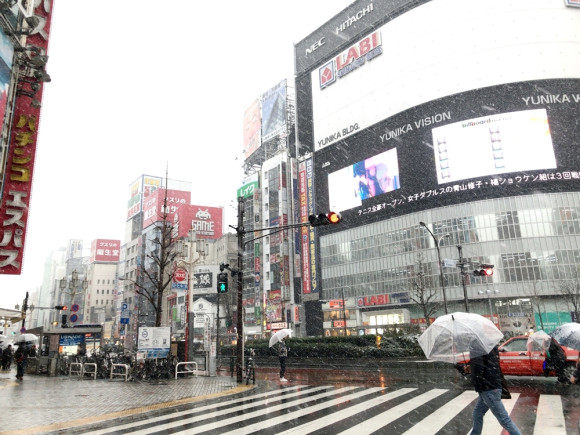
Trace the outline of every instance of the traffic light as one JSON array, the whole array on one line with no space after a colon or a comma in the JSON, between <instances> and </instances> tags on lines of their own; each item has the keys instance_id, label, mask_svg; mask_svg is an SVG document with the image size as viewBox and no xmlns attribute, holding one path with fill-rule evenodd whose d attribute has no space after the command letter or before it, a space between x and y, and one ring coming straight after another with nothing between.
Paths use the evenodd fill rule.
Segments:
<instances>
[{"instance_id":1,"label":"traffic light","mask_svg":"<svg viewBox=\"0 0 580 435\"><path fill-rule=\"evenodd\" d=\"M488 277L493 275L493 271L494 265L486 264L480 264L478 269L474 270L473 275L475 276L479 276Z\"/></svg>"},{"instance_id":2,"label":"traffic light","mask_svg":"<svg viewBox=\"0 0 580 435\"><path fill-rule=\"evenodd\" d=\"M53 309L58 310L65 310L65 312L68 308L67 306L63 305L58 305L53 307L55 308Z\"/></svg>"},{"instance_id":3,"label":"traffic light","mask_svg":"<svg viewBox=\"0 0 580 435\"><path fill-rule=\"evenodd\" d=\"M322 213L315 215L310 215L308 218L310 226L314 227L319 226L340 223L342 219L340 214L336 212L331 211L326 214Z\"/></svg>"},{"instance_id":4,"label":"traffic light","mask_svg":"<svg viewBox=\"0 0 580 435\"><path fill-rule=\"evenodd\" d=\"M228 289L228 274L224 272L218 274L218 280L217 287L218 293L227 293Z\"/></svg>"},{"instance_id":5,"label":"traffic light","mask_svg":"<svg viewBox=\"0 0 580 435\"><path fill-rule=\"evenodd\" d=\"M67 326L67 316L66 314L62 314L61 319L61 327L64 328Z\"/></svg>"}]
</instances>

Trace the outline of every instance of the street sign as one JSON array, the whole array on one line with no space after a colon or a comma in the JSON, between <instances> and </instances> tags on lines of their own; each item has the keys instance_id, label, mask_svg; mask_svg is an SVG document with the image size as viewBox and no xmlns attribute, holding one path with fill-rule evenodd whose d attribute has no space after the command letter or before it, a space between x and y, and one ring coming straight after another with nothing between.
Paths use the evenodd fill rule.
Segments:
<instances>
[{"instance_id":1,"label":"street sign","mask_svg":"<svg viewBox=\"0 0 580 435\"><path fill-rule=\"evenodd\" d=\"M127 317L121 317L120 320L120 324L129 324L129 318Z\"/></svg>"},{"instance_id":2,"label":"street sign","mask_svg":"<svg viewBox=\"0 0 580 435\"><path fill-rule=\"evenodd\" d=\"M80 308L78 304L73 304L71 307L71 311L73 312L77 312L79 309Z\"/></svg>"},{"instance_id":3,"label":"street sign","mask_svg":"<svg viewBox=\"0 0 580 435\"><path fill-rule=\"evenodd\" d=\"M444 259L443 262L443 266L449 268L453 268L457 267L457 260L453 259Z\"/></svg>"},{"instance_id":4,"label":"street sign","mask_svg":"<svg viewBox=\"0 0 580 435\"><path fill-rule=\"evenodd\" d=\"M78 316L76 314L72 314L70 317L70 321L73 323L74 323L78 320Z\"/></svg>"}]
</instances>

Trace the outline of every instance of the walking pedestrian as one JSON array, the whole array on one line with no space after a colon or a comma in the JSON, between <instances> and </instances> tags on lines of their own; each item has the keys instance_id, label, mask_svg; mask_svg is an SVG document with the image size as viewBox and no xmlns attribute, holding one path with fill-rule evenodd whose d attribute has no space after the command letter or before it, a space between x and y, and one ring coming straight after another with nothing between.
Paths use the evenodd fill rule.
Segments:
<instances>
[{"instance_id":1,"label":"walking pedestrian","mask_svg":"<svg viewBox=\"0 0 580 435\"><path fill-rule=\"evenodd\" d=\"M8 370L10 369L13 355L12 346L10 343L3 351L2 354L2 370Z\"/></svg>"},{"instance_id":2,"label":"walking pedestrian","mask_svg":"<svg viewBox=\"0 0 580 435\"><path fill-rule=\"evenodd\" d=\"M288 380L284 377L286 368L286 359L288 354L288 350L285 341L287 337L287 336L278 342L278 353L280 364L280 382L287 382Z\"/></svg>"},{"instance_id":3,"label":"walking pedestrian","mask_svg":"<svg viewBox=\"0 0 580 435\"><path fill-rule=\"evenodd\" d=\"M24 343L21 343L18 347L14 354L14 359L17 365L17 373L16 378L22 382L24 373L27 363L28 356L28 352Z\"/></svg>"},{"instance_id":4,"label":"walking pedestrian","mask_svg":"<svg viewBox=\"0 0 580 435\"><path fill-rule=\"evenodd\" d=\"M566 363L566 355L564 351L558 342L553 338L551 338L550 345L546 352L545 365L544 372L545 376L548 376L550 371L555 370L557 377L557 382L567 384L569 380L565 373Z\"/></svg>"},{"instance_id":5,"label":"walking pedestrian","mask_svg":"<svg viewBox=\"0 0 580 435\"><path fill-rule=\"evenodd\" d=\"M471 376L471 381L475 389L479 396L473 411L473 427L471 435L481 435L483 427L483 419L486 412L490 410L497 419L501 426L507 430L510 435L521 435L521 432L511 419L504 406L501 401L502 387L502 376L500 366L500 360L498 346L495 346L489 354L486 355L470 356Z\"/></svg>"}]
</instances>

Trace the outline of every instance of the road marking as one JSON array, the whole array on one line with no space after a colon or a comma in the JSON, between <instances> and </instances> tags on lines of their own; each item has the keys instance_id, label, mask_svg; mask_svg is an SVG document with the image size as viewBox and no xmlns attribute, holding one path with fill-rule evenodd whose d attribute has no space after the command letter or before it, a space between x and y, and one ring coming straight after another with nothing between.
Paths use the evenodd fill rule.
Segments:
<instances>
[{"instance_id":1,"label":"road marking","mask_svg":"<svg viewBox=\"0 0 580 435\"><path fill-rule=\"evenodd\" d=\"M472 390L468 390L453 399L440 408L437 409L427 417L419 422L402 435L423 435L429 433L436 433L442 428L466 407L478 398L478 393Z\"/></svg>"},{"instance_id":2,"label":"road marking","mask_svg":"<svg viewBox=\"0 0 580 435\"><path fill-rule=\"evenodd\" d=\"M404 415L412 411L416 408L434 399L447 392L449 390L443 389L433 389L424 393L373 417L340 433L342 435L357 435L370 434L376 432L377 429L390 423Z\"/></svg>"},{"instance_id":3,"label":"road marking","mask_svg":"<svg viewBox=\"0 0 580 435\"><path fill-rule=\"evenodd\" d=\"M394 399L417 389L415 388L404 388L387 393L383 396L372 399L337 412L338 416L342 421L370 408ZM285 435L297 432L302 434L306 433L310 433L337 422L340 420L326 419L322 418L293 428L283 432L277 435ZM333 406L348 400L343 400L338 403L331 403L327 406ZM286 421L285 420L283 415L280 422ZM318 405L322 410L324 404ZM350 396L344 398L350 400ZM246 430L245 426L242 430ZM310 408L307 409L310 413ZM319 409L317 409L312 411L313 412Z\"/></svg>"},{"instance_id":4,"label":"road marking","mask_svg":"<svg viewBox=\"0 0 580 435\"><path fill-rule=\"evenodd\" d=\"M556 395L541 395L539 399L534 433L539 435L544 434L557 435L561 434L566 435L566 428L561 397Z\"/></svg>"}]
</instances>

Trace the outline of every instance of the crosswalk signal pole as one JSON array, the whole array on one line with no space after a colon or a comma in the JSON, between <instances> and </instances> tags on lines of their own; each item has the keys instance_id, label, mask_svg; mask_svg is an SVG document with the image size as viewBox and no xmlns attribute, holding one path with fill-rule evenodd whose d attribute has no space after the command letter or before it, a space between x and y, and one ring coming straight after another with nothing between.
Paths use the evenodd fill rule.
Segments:
<instances>
[{"instance_id":1,"label":"crosswalk signal pole","mask_svg":"<svg viewBox=\"0 0 580 435\"><path fill-rule=\"evenodd\" d=\"M465 267L466 265L462 256L462 247L461 245L457 245L457 247L459 255L459 261L458 266L460 267L463 290L464 295L465 307L465 312L469 313L469 306L466 285L466 281L465 274L466 276Z\"/></svg>"},{"instance_id":2,"label":"crosswalk signal pole","mask_svg":"<svg viewBox=\"0 0 580 435\"><path fill-rule=\"evenodd\" d=\"M243 364L244 356L243 341L244 337L243 328L243 317L242 313L243 307L243 302L242 298L243 294L243 262L244 240L245 232L243 226L244 206L243 197L238 197L238 225L236 229L238 240L238 259L237 288L237 335L236 358L236 379L238 383L243 382Z\"/></svg>"}]
</instances>

